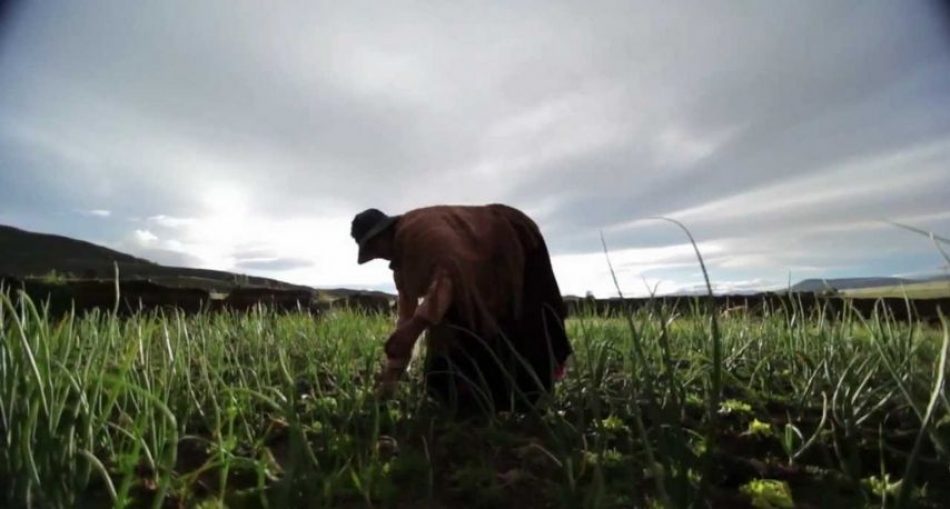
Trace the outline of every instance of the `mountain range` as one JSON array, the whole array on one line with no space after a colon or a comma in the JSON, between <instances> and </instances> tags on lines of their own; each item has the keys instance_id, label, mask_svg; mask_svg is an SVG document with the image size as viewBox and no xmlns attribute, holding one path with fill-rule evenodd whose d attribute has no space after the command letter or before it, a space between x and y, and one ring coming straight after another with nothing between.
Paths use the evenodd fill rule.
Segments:
<instances>
[{"instance_id":1,"label":"mountain range","mask_svg":"<svg viewBox=\"0 0 950 509\"><path fill-rule=\"evenodd\" d=\"M820 279L816 278L803 280L790 287L791 292L811 292L818 293L833 290L838 291L857 290L873 288L896 287L915 285L929 282L950 281L950 276L944 275L935 275L922 278L876 277Z\"/></svg>"},{"instance_id":2,"label":"mountain range","mask_svg":"<svg viewBox=\"0 0 950 509\"><path fill-rule=\"evenodd\" d=\"M312 290L330 298L344 297L355 294L385 294L381 292L371 292L347 289L316 289L273 279L216 270L166 266L88 242L58 235L31 232L9 226L0 225L0 275L23 279L32 278L53 280L84 279L113 279L117 268L121 280L147 280L163 286L185 288L197 288L226 293L237 287L267 288L281 290Z\"/></svg>"}]
</instances>

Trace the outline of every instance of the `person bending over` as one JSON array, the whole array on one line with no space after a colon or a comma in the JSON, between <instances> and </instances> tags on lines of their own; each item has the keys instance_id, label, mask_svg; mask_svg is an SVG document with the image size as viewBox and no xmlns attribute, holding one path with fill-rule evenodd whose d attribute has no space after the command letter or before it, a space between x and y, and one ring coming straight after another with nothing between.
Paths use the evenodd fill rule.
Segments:
<instances>
[{"instance_id":1,"label":"person bending over","mask_svg":"<svg viewBox=\"0 0 950 509\"><path fill-rule=\"evenodd\" d=\"M389 260L398 294L396 327L385 343L386 364L378 379L377 393L389 397L407 367L416 341L423 332L428 330L427 351L424 369L426 391L435 399L460 409L522 410L536 403L541 394L552 392L554 382L560 379L572 349L563 327L566 312L543 237L534 221L516 208L497 204L482 206L438 206L416 209L394 217L373 208L355 215L350 232L359 247L358 264L377 259Z\"/></svg>"}]
</instances>

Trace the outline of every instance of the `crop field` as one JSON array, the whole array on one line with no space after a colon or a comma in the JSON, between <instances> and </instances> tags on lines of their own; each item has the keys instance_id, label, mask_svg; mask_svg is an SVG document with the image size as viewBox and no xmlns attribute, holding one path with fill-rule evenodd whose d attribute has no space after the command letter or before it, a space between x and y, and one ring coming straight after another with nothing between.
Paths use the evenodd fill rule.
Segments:
<instances>
[{"instance_id":1,"label":"crop field","mask_svg":"<svg viewBox=\"0 0 950 509\"><path fill-rule=\"evenodd\" d=\"M847 296L855 298L880 298L887 297L917 299L941 298L950 296L950 280L943 280L941 281L935 281L897 286L873 287L860 289L846 290L841 293Z\"/></svg>"},{"instance_id":2,"label":"crop field","mask_svg":"<svg viewBox=\"0 0 950 509\"><path fill-rule=\"evenodd\" d=\"M4 507L345 507L399 508L514 507L526 508L697 507L945 507L950 499L950 401L946 390L948 328L896 323L883 314L868 320L782 312L764 316L704 313L700 300L692 313L669 317L662 309L643 309L628 317L577 316L567 323L576 354L555 395L528 414L495 414L462 418L426 399L416 365L394 399L381 403L373 394L373 380L393 318L338 310L319 317L304 313L255 312L184 315L154 312L119 319L104 312L52 320L36 307L0 296L0 504Z\"/></svg>"}]
</instances>

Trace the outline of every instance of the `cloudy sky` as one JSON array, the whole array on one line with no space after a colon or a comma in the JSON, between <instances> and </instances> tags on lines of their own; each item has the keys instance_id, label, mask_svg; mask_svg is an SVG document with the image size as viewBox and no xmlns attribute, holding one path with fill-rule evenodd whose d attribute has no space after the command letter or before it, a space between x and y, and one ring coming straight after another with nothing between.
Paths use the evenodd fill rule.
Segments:
<instances>
[{"instance_id":1,"label":"cloudy sky","mask_svg":"<svg viewBox=\"0 0 950 509\"><path fill-rule=\"evenodd\" d=\"M926 239L886 224L892 219L944 234L950 233L950 16L940 4L923 1L687 2L391 2L81 1L15 3L0 10L0 223L87 239L166 263L239 271L324 287L341 286L392 289L391 276L382 261L358 267L348 224L354 213L371 206L395 213L430 204L507 202L533 215L546 235L564 293L613 293L599 238L602 231L625 292L642 295L647 282L669 292L702 280L683 233L670 224L647 219L656 216L676 217L692 230L720 289L785 285L790 278L939 273L942 259Z\"/></svg>"}]
</instances>

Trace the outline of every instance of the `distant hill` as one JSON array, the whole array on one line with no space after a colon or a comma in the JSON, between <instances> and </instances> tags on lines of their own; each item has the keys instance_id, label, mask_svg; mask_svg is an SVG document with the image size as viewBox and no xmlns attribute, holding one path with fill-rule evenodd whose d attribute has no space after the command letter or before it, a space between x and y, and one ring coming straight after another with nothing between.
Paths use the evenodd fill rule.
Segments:
<instances>
[{"instance_id":1,"label":"distant hill","mask_svg":"<svg viewBox=\"0 0 950 509\"><path fill-rule=\"evenodd\" d=\"M114 264L118 265L120 276L122 280L145 279L166 286L198 288L226 292L236 287L254 287L292 290L313 289L305 286L296 285L272 279L249 276L222 271L165 266L87 242L63 236L31 232L8 226L0 225L0 274L22 278L60 277L70 279L112 279L114 275Z\"/></svg>"},{"instance_id":2,"label":"distant hill","mask_svg":"<svg viewBox=\"0 0 950 509\"><path fill-rule=\"evenodd\" d=\"M915 286L928 283L947 281L948 276L933 276L926 278L916 279L888 277L847 278L816 279L806 279L792 286L790 291L797 292L820 292L831 290L842 292L870 289Z\"/></svg>"},{"instance_id":3,"label":"distant hill","mask_svg":"<svg viewBox=\"0 0 950 509\"><path fill-rule=\"evenodd\" d=\"M866 288L897 286L904 284L909 284L918 282L910 279L889 277L869 277L865 278L843 278L821 279L816 278L803 280L797 283L789 289L793 292L821 292L829 290L852 290Z\"/></svg>"},{"instance_id":4,"label":"distant hill","mask_svg":"<svg viewBox=\"0 0 950 509\"><path fill-rule=\"evenodd\" d=\"M72 273L78 276L94 273L100 277L113 273L113 262L118 262L121 267L132 267L148 270L159 266L146 260L87 242L57 235L35 233L8 226L0 225L0 273L22 277L29 276L42 276L54 270L60 273Z\"/></svg>"},{"instance_id":5,"label":"distant hill","mask_svg":"<svg viewBox=\"0 0 950 509\"><path fill-rule=\"evenodd\" d=\"M714 288L715 295L749 296L764 293L827 293L831 291L844 295L865 298L893 297L928 298L940 298L950 296L950 274L916 278L883 277L810 279L803 280L788 288L748 288L724 290ZM705 285L689 286L664 295L668 297L694 297L708 295ZM580 297L569 297L574 301Z\"/></svg>"},{"instance_id":6,"label":"distant hill","mask_svg":"<svg viewBox=\"0 0 950 509\"><path fill-rule=\"evenodd\" d=\"M882 298L887 297L903 299L903 298L918 299L937 299L950 297L950 278L941 278L910 284L891 286L866 288L849 290L845 290L840 292L846 296L856 298Z\"/></svg>"}]
</instances>

